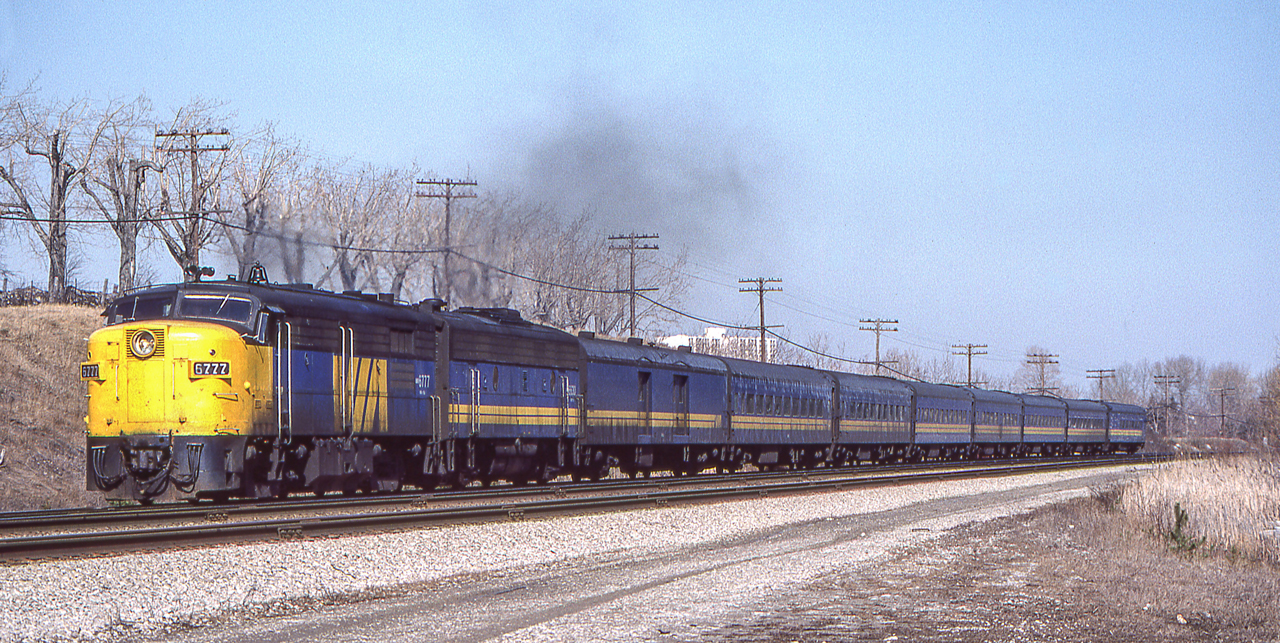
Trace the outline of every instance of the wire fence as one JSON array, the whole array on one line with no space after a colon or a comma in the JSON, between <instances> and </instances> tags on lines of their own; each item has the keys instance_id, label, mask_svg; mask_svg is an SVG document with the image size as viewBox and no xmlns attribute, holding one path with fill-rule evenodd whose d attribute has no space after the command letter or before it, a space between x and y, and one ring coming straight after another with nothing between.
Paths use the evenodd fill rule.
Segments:
<instances>
[{"instance_id":1,"label":"wire fence","mask_svg":"<svg viewBox=\"0 0 1280 643\"><path fill-rule=\"evenodd\" d=\"M65 287L62 298L52 297L48 291L34 286L22 287L10 290L7 281L0 290L0 307L32 306L50 303L58 303L90 307L99 307L104 306L118 295L114 292L85 290L72 286Z\"/></svg>"}]
</instances>

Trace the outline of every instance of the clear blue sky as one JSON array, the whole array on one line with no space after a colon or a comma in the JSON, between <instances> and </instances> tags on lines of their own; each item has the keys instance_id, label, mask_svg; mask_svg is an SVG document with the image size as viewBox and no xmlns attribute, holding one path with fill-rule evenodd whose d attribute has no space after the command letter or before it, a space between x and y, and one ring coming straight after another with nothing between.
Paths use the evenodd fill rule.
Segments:
<instances>
[{"instance_id":1,"label":"clear blue sky","mask_svg":"<svg viewBox=\"0 0 1280 643\"><path fill-rule=\"evenodd\" d=\"M784 289L767 307L769 318L803 342L812 331L841 336L854 356L869 352L873 337L855 330L859 316L899 319L901 332L887 338L939 357L955 342L989 344L985 369L1009 373L1033 343L1059 355L1067 380L1082 386L1084 370L1183 354L1249 365L1256 373L1274 363L1280 326L1275 250L1280 237L1280 9L1273 3L854 3L595 3L57 2L0 0L0 58L11 89L35 79L43 96L129 99L143 92L163 111L200 97L226 101L245 128L269 119L325 156L398 167L414 161L442 176L472 175L485 188L513 187L571 213L590 209L610 231L660 232L663 249L689 248L699 284L689 310L735 323L754 319L754 297L737 293L739 277L778 276Z\"/></svg>"}]
</instances>

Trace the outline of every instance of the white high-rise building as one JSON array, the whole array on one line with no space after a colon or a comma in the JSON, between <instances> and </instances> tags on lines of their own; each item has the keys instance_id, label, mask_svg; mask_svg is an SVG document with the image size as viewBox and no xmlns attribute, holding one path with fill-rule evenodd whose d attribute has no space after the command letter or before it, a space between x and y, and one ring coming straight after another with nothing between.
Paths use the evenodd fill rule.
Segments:
<instances>
[{"instance_id":1,"label":"white high-rise building","mask_svg":"<svg viewBox=\"0 0 1280 643\"><path fill-rule=\"evenodd\" d=\"M659 338L657 343L673 348L688 346L696 353L751 360L758 360L760 343L759 336L729 335L726 328L708 327L703 336L677 335ZM774 362L777 351L777 339L769 337L764 340L769 362Z\"/></svg>"}]
</instances>

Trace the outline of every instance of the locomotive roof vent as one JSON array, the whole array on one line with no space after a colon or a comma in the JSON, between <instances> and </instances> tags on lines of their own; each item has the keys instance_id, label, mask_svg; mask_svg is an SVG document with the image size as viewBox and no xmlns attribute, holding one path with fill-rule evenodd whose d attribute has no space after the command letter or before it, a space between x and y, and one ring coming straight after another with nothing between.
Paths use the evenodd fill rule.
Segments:
<instances>
[{"instance_id":1,"label":"locomotive roof vent","mask_svg":"<svg viewBox=\"0 0 1280 643\"><path fill-rule=\"evenodd\" d=\"M419 301L415 306L420 310L428 309L432 312L439 312L444 309L446 305L446 301L440 298L430 298Z\"/></svg>"},{"instance_id":2,"label":"locomotive roof vent","mask_svg":"<svg viewBox=\"0 0 1280 643\"><path fill-rule=\"evenodd\" d=\"M519 311L507 308L486 308L462 307L455 310L455 312L486 317L502 323L527 323L522 317Z\"/></svg>"},{"instance_id":3,"label":"locomotive roof vent","mask_svg":"<svg viewBox=\"0 0 1280 643\"><path fill-rule=\"evenodd\" d=\"M394 295L391 293L366 293L359 290L347 290L342 293L343 295L357 297L364 300L385 303L394 303Z\"/></svg>"},{"instance_id":4,"label":"locomotive roof vent","mask_svg":"<svg viewBox=\"0 0 1280 643\"><path fill-rule=\"evenodd\" d=\"M643 338L635 337L630 337L626 340L628 344L638 346L642 346L644 342Z\"/></svg>"},{"instance_id":5,"label":"locomotive roof vent","mask_svg":"<svg viewBox=\"0 0 1280 643\"><path fill-rule=\"evenodd\" d=\"M593 331L587 331L583 330L578 332L578 337L585 339L595 339L596 335Z\"/></svg>"},{"instance_id":6,"label":"locomotive roof vent","mask_svg":"<svg viewBox=\"0 0 1280 643\"><path fill-rule=\"evenodd\" d=\"M688 345L677 346L677 351L681 352L692 353L692 346Z\"/></svg>"}]
</instances>

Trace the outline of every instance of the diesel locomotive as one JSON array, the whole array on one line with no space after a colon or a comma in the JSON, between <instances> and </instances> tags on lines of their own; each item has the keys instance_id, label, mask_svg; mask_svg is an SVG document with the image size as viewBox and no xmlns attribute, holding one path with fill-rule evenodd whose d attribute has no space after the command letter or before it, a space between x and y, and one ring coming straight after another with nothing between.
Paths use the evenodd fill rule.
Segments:
<instances>
[{"instance_id":1,"label":"diesel locomotive","mask_svg":"<svg viewBox=\"0 0 1280 643\"><path fill-rule=\"evenodd\" d=\"M743 468L816 468L894 461L1136 452L1143 444L1146 410L1130 405L1007 393L739 360L651 346L638 339L616 341L539 326L508 309L447 308L436 298L408 305L381 294L321 291L308 285L270 284L257 270L253 279L171 284L127 294L106 307L106 326L92 334L80 374L88 389L86 485L112 498L138 500L285 496L293 492L395 491L403 487L464 486L474 481L546 482L562 475L596 480L616 469L634 477L664 470L681 475Z\"/></svg>"}]
</instances>

